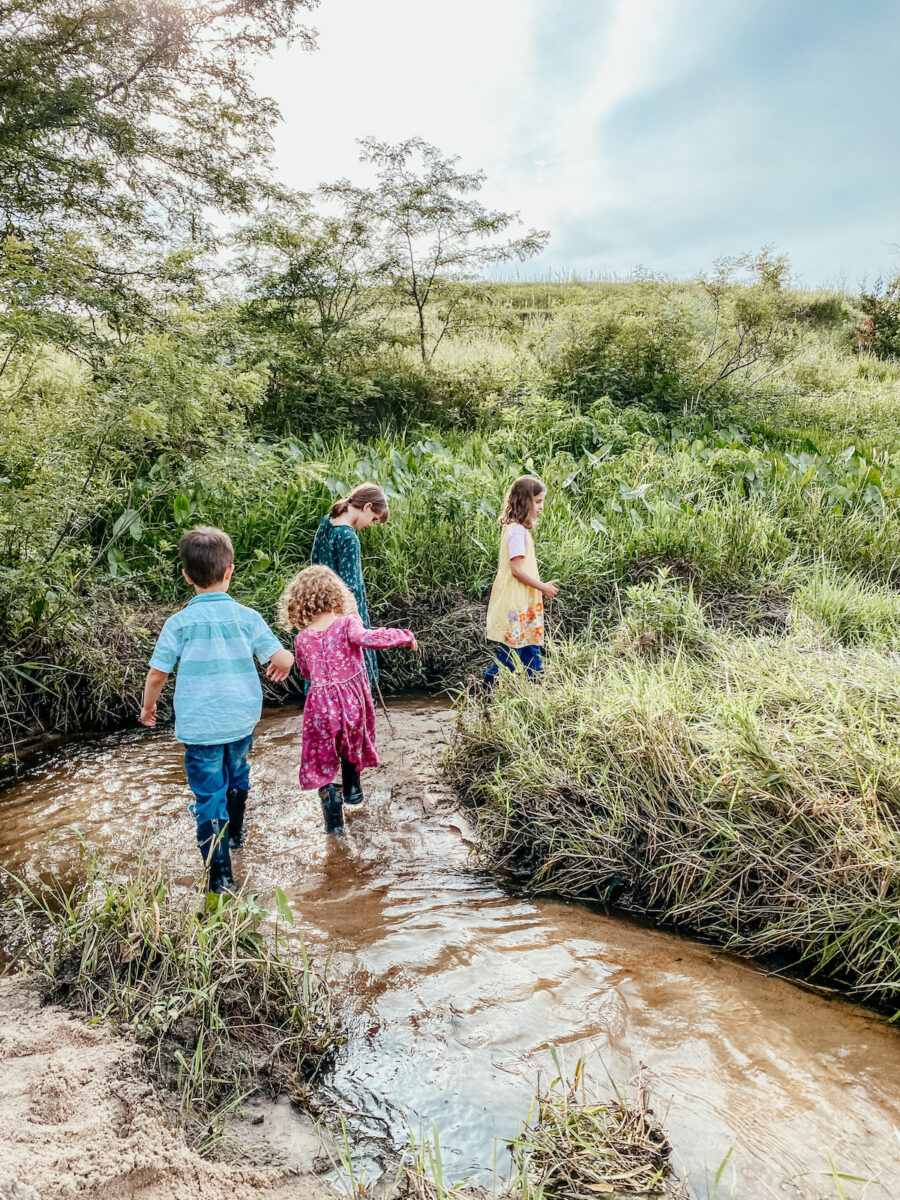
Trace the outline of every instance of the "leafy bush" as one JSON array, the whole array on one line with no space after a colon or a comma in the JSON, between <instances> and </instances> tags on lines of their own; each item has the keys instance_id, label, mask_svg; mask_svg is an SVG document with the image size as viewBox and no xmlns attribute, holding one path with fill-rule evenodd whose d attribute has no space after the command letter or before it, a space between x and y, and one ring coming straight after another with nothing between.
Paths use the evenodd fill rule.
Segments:
<instances>
[{"instance_id":1,"label":"leafy bush","mask_svg":"<svg viewBox=\"0 0 900 1200\"><path fill-rule=\"evenodd\" d=\"M621 621L614 634L614 645L621 651L629 650L647 656L670 653L707 654L711 648L711 633L702 608L695 598L692 586L683 587L673 581L668 568L661 568L653 580L625 588Z\"/></svg>"},{"instance_id":2,"label":"leafy bush","mask_svg":"<svg viewBox=\"0 0 900 1200\"><path fill-rule=\"evenodd\" d=\"M871 292L863 293L859 299L859 305L864 315L857 337L858 347L869 352L882 359L900 359L900 275L887 283L879 278L875 283Z\"/></svg>"},{"instance_id":3,"label":"leafy bush","mask_svg":"<svg viewBox=\"0 0 900 1200\"><path fill-rule=\"evenodd\" d=\"M649 410L670 413L680 411L690 397L689 363L691 339L691 328L679 313L658 308L650 313L625 314L605 317L582 336L578 343L564 350L554 370L554 389L572 406L584 407L608 397L619 408L637 404Z\"/></svg>"}]
</instances>

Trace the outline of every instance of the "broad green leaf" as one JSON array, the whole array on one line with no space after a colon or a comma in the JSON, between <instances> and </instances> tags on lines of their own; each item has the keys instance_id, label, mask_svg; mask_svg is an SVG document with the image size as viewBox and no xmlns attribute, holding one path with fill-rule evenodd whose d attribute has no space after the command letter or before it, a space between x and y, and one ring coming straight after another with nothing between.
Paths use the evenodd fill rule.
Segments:
<instances>
[{"instance_id":1,"label":"broad green leaf","mask_svg":"<svg viewBox=\"0 0 900 1200\"><path fill-rule=\"evenodd\" d=\"M276 886L275 891L275 897L277 909L280 919L292 926L294 922L294 915L284 892L281 888Z\"/></svg>"},{"instance_id":2,"label":"broad green leaf","mask_svg":"<svg viewBox=\"0 0 900 1200\"><path fill-rule=\"evenodd\" d=\"M117 537L131 526L135 520L139 520L138 516L135 510L129 508L122 513L114 523L112 531L113 537Z\"/></svg>"}]
</instances>

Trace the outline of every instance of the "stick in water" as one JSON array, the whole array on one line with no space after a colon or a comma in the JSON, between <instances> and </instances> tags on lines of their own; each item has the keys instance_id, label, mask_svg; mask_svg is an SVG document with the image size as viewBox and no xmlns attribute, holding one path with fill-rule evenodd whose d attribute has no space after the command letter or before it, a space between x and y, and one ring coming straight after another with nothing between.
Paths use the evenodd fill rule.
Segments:
<instances>
[{"instance_id":1,"label":"stick in water","mask_svg":"<svg viewBox=\"0 0 900 1200\"><path fill-rule=\"evenodd\" d=\"M377 675L373 670L373 679L384 714L392 736L396 737L396 732L390 717L380 686Z\"/></svg>"}]
</instances>

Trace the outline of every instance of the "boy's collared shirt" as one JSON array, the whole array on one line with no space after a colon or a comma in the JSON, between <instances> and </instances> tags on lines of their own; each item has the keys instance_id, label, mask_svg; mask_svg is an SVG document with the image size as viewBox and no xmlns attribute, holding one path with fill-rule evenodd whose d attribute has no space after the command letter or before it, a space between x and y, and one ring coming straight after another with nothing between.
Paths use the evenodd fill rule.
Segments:
<instances>
[{"instance_id":1,"label":"boy's collared shirt","mask_svg":"<svg viewBox=\"0 0 900 1200\"><path fill-rule=\"evenodd\" d=\"M168 673L178 666L174 699L176 739L186 744L213 745L236 741L251 734L262 713L262 691L253 656L265 663L283 645L256 611L237 603L226 591L197 594L184 609L167 619L160 634L149 666Z\"/></svg>"}]
</instances>

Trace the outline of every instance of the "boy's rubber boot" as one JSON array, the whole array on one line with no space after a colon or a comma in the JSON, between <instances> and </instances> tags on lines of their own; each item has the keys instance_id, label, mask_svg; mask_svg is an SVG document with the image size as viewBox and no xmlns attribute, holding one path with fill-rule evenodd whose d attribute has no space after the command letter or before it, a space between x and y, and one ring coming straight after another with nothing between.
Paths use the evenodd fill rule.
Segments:
<instances>
[{"instance_id":1,"label":"boy's rubber boot","mask_svg":"<svg viewBox=\"0 0 900 1200\"><path fill-rule=\"evenodd\" d=\"M197 831L198 843L203 860L208 868L208 891L216 894L220 894L237 890L233 877L225 823L216 819L198 824Z\"/></svg>"},{"instance_id":2,"label":"boy's rubber boot","mask_svg":"<svg viewBox=\"0 0 900 1200\"><path fill-rule=\"evenodd\" d=\"M342 798L338 794L333 783L318 790L322 805L326 833L338 833L344 830Z\"/></svg>"},{"instance_id":3,"label":"boy's rubber boot","mask_svg":"<svg viewBox=\"0 0 900 1200\"><path fill-rule=\"evenodd\" d=\"M243 845L242 839L244 819L246 804L249 793L247 789L230 788L227 793L228 828L229 844L229 850L241 850Z\"/></svg>"}]
</instances>

